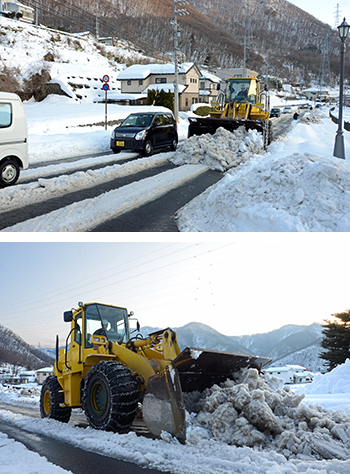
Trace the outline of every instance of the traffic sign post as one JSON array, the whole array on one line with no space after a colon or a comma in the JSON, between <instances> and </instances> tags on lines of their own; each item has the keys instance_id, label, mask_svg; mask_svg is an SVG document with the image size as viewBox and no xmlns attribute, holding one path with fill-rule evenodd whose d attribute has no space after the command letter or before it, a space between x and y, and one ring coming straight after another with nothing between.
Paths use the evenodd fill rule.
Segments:
<instances>
[{"instance_id":1,"label":"traffic sign post","mask_svg":"<svg viewBox=\"0 0 350 474\"><path fill-rule=\"evenodd\" d=\"M105 92L105 130L107 130L107 91L109 90L109 86L108 81L109 83L109 77L108 75L104 75L102 79L103 79L103 83L102 88Z\"/></svg>"}]
</instances>

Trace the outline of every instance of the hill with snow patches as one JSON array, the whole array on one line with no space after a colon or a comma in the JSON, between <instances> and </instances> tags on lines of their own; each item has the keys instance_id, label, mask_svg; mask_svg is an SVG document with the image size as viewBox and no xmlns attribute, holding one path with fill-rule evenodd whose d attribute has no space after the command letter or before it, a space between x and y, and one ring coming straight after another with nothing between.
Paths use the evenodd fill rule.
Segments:
<instances>
[{"instance_id":1,"label":"hill with snow patches","mask_svg":"<svg viewBox=\"0 0 350 474\"><path fill-rule=\"evenodd\" d=\"M324 370L323 361L319 359L320 347L320 342L322 338L322 326L315 324L307 326L288 325L264 334L255 334L243 336L229 336L222 334L208 326L200 323L190 323L182 327L174 329L177 334L179 345L182 351L186 346L237 353L250 354L269 357L273 359L271 365L276 366L291 364L304 366L314 372L318 372ZM143 327L141 333L146 335L162 328Z\"/></svg>"},{"instance_id":2,"label":"hill with snow patches","mask_svg":"<svg viewBox=\"0 0 350 474\"><path fill-rule=\"evenodd\" d=\"M48 73L50 81L49 90L62 93L76 100L91 102L96 98L104 96L102 88L102 77L107 74L110 78L110 91L120 92L120 84L116 79L119 72L125 68L127 63L138 61L144 61L145 57L134 49L131 45L110 46L97 43L92 36L83 37L61 31L51 30L42 26L38 27L0 17L1 32L0 41L0 65L2 72L7 74L11 73L12 90L7 89L8 92L16 92L16 82L21 89L35 75L42 75L44 70Z\"/></svg>"}]
</instances>

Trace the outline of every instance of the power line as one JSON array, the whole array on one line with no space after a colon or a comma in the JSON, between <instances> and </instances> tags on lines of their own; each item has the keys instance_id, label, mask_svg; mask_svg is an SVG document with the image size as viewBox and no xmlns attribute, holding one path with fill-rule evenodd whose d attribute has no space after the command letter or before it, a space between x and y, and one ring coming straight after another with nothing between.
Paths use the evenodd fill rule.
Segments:
<instances>
[{"instance_id":1,"label":"power line","mask_svg":"<svg viewBox=\"0 0 350 474\"><path fill-rule=\"evenodd\" d=\"M127 277L124 276L125 271L131 271L150 263L148 262L138 264L133 267L130 267L121 274L119 267L114 275L110 276L109 278L117 274L121 277L119 279L105 285L95 286L94 291L96 291L137 278L148 275L157 271L167 268L208 253L208 250L194 255L183 258L174 262L159 266L151 270L145 270ZM65 286L57 291L53 290L44 296L42 294L34 299L40 300L39 304L30 307L30 311L36 311L36 315L41 314L47 314L45 309L44 311L42 302L45 297L49 299L51 305L62 302L62 298L60 297ZM21 302L15 309L12 301L10 305L3 307L3 311L6 311L9 307L12 317L17 314L23 314L23 310L19 310L21 306L25 306L26 310L23 316L27 316L28 312L28 301ZM73 292L76 293L86 285L80 285L72 287L71 284L69 294ZM194 244L192 244L184 249L177 250L167 255L169 257L185 250L187 250L194 246ZM172 278L175 274L170 274L166 277L163 276L160 280L164 281L165 279ZM233 244L230 243L212 250L214 251ZM152 260L152 262L165 258L164 256L160 256ZM103 281L105 278L96 280L94 282ZM147 283L144 283L139 286L143 286ZM136 257L134 260L138 260ZM67 300L67 294L65 298Z\"/></svg>"}]
</instances>

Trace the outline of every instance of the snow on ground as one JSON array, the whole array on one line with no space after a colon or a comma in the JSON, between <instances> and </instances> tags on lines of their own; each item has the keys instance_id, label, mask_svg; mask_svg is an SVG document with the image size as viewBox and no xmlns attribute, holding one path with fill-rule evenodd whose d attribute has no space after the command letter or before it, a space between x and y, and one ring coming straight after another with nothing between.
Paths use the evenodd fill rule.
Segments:
<instances>
[{"instance_id":1,"label":"snow on ground","mask_svg":"<svg viewBox=\"0 0 350 474\"><path fill-rule=\"evenodd\" d=\"M108 126L106 131L104 126L105 120L105 105L96 103L79 103L69 98L55 95L51 95L41 102L32 102L24 104L28 127L29 165L59 159L63 157L81 155L99 152L110 151L110 135L115 126ZM120 121L125 118L131 113L136 112L140 109L134 106L121 106L114 104L107 104L107 121ZM142 111L161 111L168 110L163 107L155 106L143 106ZM102 122L101 126L94 125ZM21 176L26 176L24 171Z\"/></svg>"},{"instance_id":2,"label":"snow on ground","mask_svg":"<svg viewBox=\"0 0 350 474\"><path fill-rule=\"evenodd\" d=\"M0 190L1 209L14 209L24 202L33 203L68 192L91 186L95 179L108 181L124 173L132 173L141 168L170 160L182 167L185 163L191 164L193 170L200 165L224 171L223 179L179 211L177 223L180 231L347 231L350 225L349 216L350 169L347 161L332 157L334 139L337 126L332 123L325 112L320 111L308 113L299 121L293 121L291 130L286 136L271 144L267 152L262 151L260 137L254 132L244 133L240 130L233 134L221 129L216 136L192 137L186 142L188 123L186 113L181 113L179 127L180 146L176 153L157 154L148 159L135 159L131 164L120 166L117 162L123 155L113 157L117 164L98 171L78 171L66 176L65 171L75 167L74 163L53 164L64 156L86 155L97 152L108 152L110 135L113 126L83 126L104 121L104 104L77 103L72 99L56 96L51 96L39 103L25 103L25 110L28 122L30 163L36 165L50 161L50 166L43 168L30 168L22 172L19 183L13 187ZM50 230L56 229L54 222L60 222L60 230L82 231L86 228L72 225L73 221L80 222L78 207L70 207L46 216L39 228L31 219L22 223L20 228L11 228L11 231ZM119 120L140 108L108 104L108 120ZM102 201L96 197L86 208L86 213L93 208L102 216L107 212ZM87 158L77 165L83 167L88 163L95 165L109 160L108 155L103 155L97 158ZM44 175L58 170L63 176L49 179ZM349 134L345 131L345 146L349 149L350 141ZM23 179L38 178L36 183L24 184ZM153 186L150 181L144 181L144 189ZM152 196L149 192L143 189L143 195ZM114 209L119 213L117 202Z\"/></svg>"},{"instance_id":3,"label":"snow on ground","mask_svg":"<svg viewBox=\"0 0 350 474\"><path fill-rule=\"evenodd\" d=\"M153 201L172 189L176 188L204 173L209 168L203 165L185 165L177 168L163 172L161 178L157 175L132 183L100 195L96 198L76 202L63 208L4 229L3 232L62 232L87 231L96 227L106 221L117 217L138 207L147 202Z\"/></svg>"},{"instance_id":4,"label":"snow on ground","mask_svg":"<svg viewBox=\"0 0 350 474\"><path fill-rule=\"evenodd\" d=\"M235 383L230 382L208 389L199 403L200 412L187 415L187 440L184 446L168 434L163 432L161 439L155 440L138 437L134 433L120 434L81 428L46 419L35 419L1 410L0 420L24 429L73 444L83 449L136 463L141 466L179 474L224 474L228 473L259 474L348 474L350 470L349 454L350 450L350 359L330 373L316 377L316 383L289 390L282 390L283 381L275 377L259 378L256 371L251 369L239 376ZM32 453L22 449L21 460L26 461L31 470L16 470L15 461L10 474L43 472L39 464L43 461L32 457ZM0 400L15 405L24 400L23 394L18 396L14 392L0 385ZM5 437L0 437L0 445L4 444L5 449L0 448L0 462L10 462L7 457L12 442ZM302 393L312 391L311 397L319 395L318 406L310 405L308 396ZM341 395L348 405L343 404L339 411L338 400ZM336 392L329 398L329 387L335 387ZM37 401L39 396L32 393ZM324 399L327 409L323 406Z\"/></svg>"},{"instance_id":5,"label":"snow on ground","mask_svg":"<svg viewBox=\"0 0 350 474\"><path fill-rule=\"evenodd\" d=\"M342 232L350 230L350 167L349 162L333 157L334 136L337 128L324 113L318 112L319 116L315 118L313 111L310 120L304 119L299 122L293 122L292 129L287 135L285 139L272 143L267 152L253 156L249 161L227 172L221 181L193 200L178 212L177 223L180 231L192 231L210 232L214 231L235 232L259 231L274 232L278 231L297 232ZM347 149L350 144L349 134L345 131L345 145ZM215 146L214 138L211 146Z\"/></svg>"},{"instance_id":6,"label":"snow on ground","mask_svg":"<svg viewBox=\"0 0 350 474\"><path fill-rule=\"evenodd\" d=\"M1 469L1 474L62 474L70 472L48 462L47 459L34 452L30 451L22 444L10 438L5 433L0 433L0 447Z\"/></svg>"}]
</instances>

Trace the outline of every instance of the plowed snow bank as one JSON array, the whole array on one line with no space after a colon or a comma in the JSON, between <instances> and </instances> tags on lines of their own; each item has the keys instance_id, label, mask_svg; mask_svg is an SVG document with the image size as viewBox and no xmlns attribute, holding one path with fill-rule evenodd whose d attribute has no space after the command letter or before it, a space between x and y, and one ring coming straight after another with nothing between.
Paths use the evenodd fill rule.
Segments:
<instances>
[{"instance_id":1,"label":"plowed snow bank","mask_svg":"<svg viewBox=\"0 0 350 474\"><path fill-rule=\"evenodd\" d=\"M304 395L279 388L275 389L276 385L280 379L273 377L262 378L256 369L249 369L236 376L236 381L228 380L220 386L216 385L204 392L199 398L194 409L192 397L192 408L196 413L191 413L189 417L190 427L188 431L187 442L196 443L213 438L217 441L230 445L255 447L256 449L273 450L283 455L288 459L293 458L305 460L318 459L332 459L347 460L350 455L350 418L337 412L329 413L320 407L301 405Z\"/></svg>"},{"instance_id":2,"label":"plowed snow bank","mask_svg":"<svg viewBox=\"0 0 350 474\"><path fill-rule=\"evenodd\" d=\"M177 151L171 160L175 165L203 163L214 170L225 171L241 164L247 161L255 154L260 153L263 149L263 143L262 134L254 130L247 131L242 127L233 132L230 132L220 127L213 136L208 134L197 136L191 136Z\"/></svg>"},{"instance_id":3,"label":"plowed snow bank","mask_svg":"<svg viewBox=\"0 0 350 474\"><path fill-rule=\"evenodd\" d=\"M180 231L235 231L239 232L250 231L314 231L318 232L337 231L345 232L350 230L350 165L343 160L319 157L308 153L296 154L283 158L264 157L258 158L234 171L228 172L221 181L204 192L179 211L178 216L178 226Z\"/></svg>"}]
</instances>

